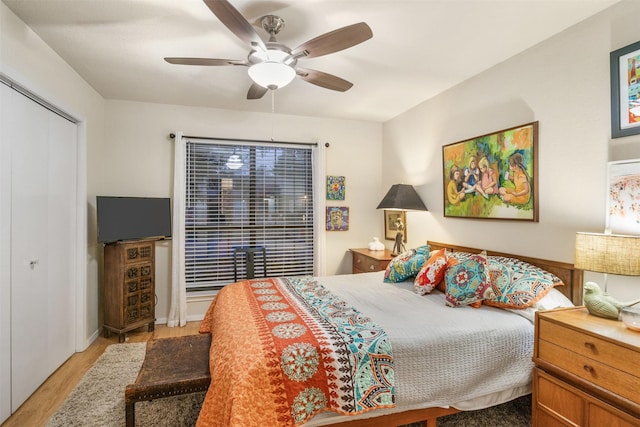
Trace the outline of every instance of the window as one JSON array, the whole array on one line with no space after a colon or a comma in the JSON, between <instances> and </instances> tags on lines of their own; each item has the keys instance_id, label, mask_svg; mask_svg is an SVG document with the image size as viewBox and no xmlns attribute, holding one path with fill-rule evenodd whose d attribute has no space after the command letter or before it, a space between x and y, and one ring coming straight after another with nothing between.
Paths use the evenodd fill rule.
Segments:
<instances>
[{"instance_id":1,"label":"window","mask_svg":"<svg viewBox=\"0 0 640 427\"><path fill-rule=\"evenodd\" d=\"M267 276L289 276L313 274L314 260L314 228L312 154L311 148L291 145L240 145L221 142L196 142L187 140L186 156L185 269L187 291L216 289L234 281L235 271L239 280L247 275L246 255L237 253L238 262L234 272L234 249L242 247L265 247ZM261 278L264 266L261 254L257 254L254 266L256 276Z\"/></svg>"}]
</instances>

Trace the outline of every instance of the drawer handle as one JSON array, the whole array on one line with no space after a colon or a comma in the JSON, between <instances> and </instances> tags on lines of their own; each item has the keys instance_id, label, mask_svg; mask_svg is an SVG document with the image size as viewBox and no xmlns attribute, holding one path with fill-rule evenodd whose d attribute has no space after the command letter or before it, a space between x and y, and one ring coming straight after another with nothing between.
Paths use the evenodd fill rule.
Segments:
<instances>
[{"instance_id":1,"label":"drawer handle","mask_svg":"<svg viewBox=\"0 0 640 427\"><path fill-rule=\"evenodd\" d=\"M371 269L373 271L375 268L374 264L373 266L372 264L370 267L370 271Z\"/></svg>"},{"instance_id":2,"label":"drawer handle","mask_svg":"<svg viewBox=\"0 0 640 427\"><path fill-rule=\"evenodd\" d=\"M356 261L357 264L360 264L361 262L360 258L359 260L358 258Z\"/></svg>"},{"instance_id":3,"label":"drawer handle","mask_svg":"<svg viewBox=\"0 0 640 427\"><path fill-rule=\"evenodd\" d=\"M594 376L596 375L596 372L594 368L588 365L583 365L583 369L590 374Z\"/></svg>"},{"instance_id":4,"label":"drawer handle","mask_svg":"<svg viewBox=\"0 0 640 427\"><path fill-rule=\"evenodd\" d=\"M597 352L596 345L590 342L585 342L584 345L585 347L595 353Z\"/></svg>"}]
</instances>

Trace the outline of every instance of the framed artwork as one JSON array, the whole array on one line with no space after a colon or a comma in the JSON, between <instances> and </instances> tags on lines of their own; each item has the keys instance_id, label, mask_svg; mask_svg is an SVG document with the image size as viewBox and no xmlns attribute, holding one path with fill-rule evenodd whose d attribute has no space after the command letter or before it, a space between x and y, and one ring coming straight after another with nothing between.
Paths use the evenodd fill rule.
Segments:
<instances>
[{"instance_id":1,"label":"framed artwork","mask_svg":"<svg viewBox=\"0 0 640 427\"><path fill-rule=\"evenodd\" d=\"M345 176L327 176L326 187L326 200L345 200Z\"/></svg>"},{"instance_id":2,"label":"framed artwork","mask_svg":"<svg viewBox=\"0 0 640 427\"><path fill-rule=\"evenodd\" d=\"M640 235L640 159L617 161L608 163L608 175L606 207L606 229L614 234L619 234Z\"/></svg>"},{"instance_id":3,"label":"framed artwork","mask_svg":"<svg viewBox=\"0 0 640 427\"><path fill-rule=\"evenodd\" d=\"M349 228L349 207L332 207L326 207L326 231L347 231Z\"/></svg>"},{"instance_id":4,"label":"framed artwork","mask_svg":"<svg viewBox=\"0 0 640 427\"><path fill-rule=\"evenodd\" d=\"M388 210L384 210L385 234L385 240L395 240L397 233L399 230L403 231L404 236L403 240L405 244L407 241L406 216L406 211Z\"/></svg>"},{"instance_id":5,"label":"framed artwork","mask_svg":"<svg viewBox=\"0 0 640 427\"><path fill-rule=\"evenodd\" d=\"M640 41L617 50L610 53L611 104L611 114L612 138L622 137L640 133Z\"/></svg>"},{"instance_id":6,"label":"framed artwork","mask_svg":"<svg viewBox=\"0 0 640 427\"><path fill-rule=\"evenodd\" d=\"M537 165L538 121L526 124L443 146L443 161L444 213L446 217L513 220L538 222Z\"/></svg>"}]
</instances>

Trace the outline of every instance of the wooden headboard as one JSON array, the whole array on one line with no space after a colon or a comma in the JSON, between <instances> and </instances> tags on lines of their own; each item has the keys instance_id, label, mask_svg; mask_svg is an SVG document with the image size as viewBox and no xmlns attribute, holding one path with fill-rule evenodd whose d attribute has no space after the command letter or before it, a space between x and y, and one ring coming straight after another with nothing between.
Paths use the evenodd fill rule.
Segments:
<instances>
[{"instance_id":1,"label":"wooden headboard","mask_svg":"<svg viewBox=\"0 0 640 427\"><path fill-rule=\"evenodd\" d=\"M516 258L522 260L554 274L564 282L565 286L555 287L572 301L575 305L582 305L583 289L583 271L575 268L572 264L506 253L486 250L487 255L502 256ZM451 251L456 251L478 253L486 249L480 249L454 245L430 241L426 241L432 251L444 248Z\"/></svg>"}]
</instances>

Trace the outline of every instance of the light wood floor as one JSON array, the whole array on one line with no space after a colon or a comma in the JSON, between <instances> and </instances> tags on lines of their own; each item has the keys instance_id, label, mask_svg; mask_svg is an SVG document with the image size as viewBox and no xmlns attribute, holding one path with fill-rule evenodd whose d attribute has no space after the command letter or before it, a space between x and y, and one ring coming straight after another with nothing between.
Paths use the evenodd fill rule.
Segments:
<instances>
[{"instance_id":1,"label":"light wood floor","mask_svg":"<svg viewBox=\"0 0 640 427\"><path fill-rule=\"evenodd\" d=\"M88 370L100 356L109 345L118 343L117 335L112 334L109 339L99 336L83 353L76 353L54 372L14 414L3 423L1 427L22 427L26 426L33 427L44 426L48 420L52 416ZM169 328L164 325L156 325L154 332L147 332L147 326L128 333L126 342L145 342L151 339L197 334L201 322L188 322L186 326L181 328Z\"/></svg>"}]
</instances>

